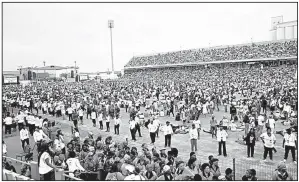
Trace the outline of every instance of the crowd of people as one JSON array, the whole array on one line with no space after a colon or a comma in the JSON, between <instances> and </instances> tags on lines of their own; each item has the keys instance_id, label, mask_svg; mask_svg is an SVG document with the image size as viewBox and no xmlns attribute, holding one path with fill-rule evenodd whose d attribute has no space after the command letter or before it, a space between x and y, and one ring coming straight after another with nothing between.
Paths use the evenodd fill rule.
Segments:
<instances>
[{"instance_id":1,"label":"crowd of people","mask_svg":"<svg viewBox=\"0 0 299 182\"><path fill-rule=\"evenodd\" d=\"M233 60L237 60L252 59L261 58L284 57L297 56L297 40L289 40L281 42L274 42L254 43L245 45L235 46L228 46L217 48L205 48L201 49L185 50L160 54L158 54L147 56L134 57L130 60L126 66L127 67L144 66L153 65L176 64L180 63L197 62L201 62Z\"/></svg>"},{"instance_id":2,"label":"crowd of people","mask_svg":"<svg viewBox=\"0 0 299 182\"><path fill-rule=\"evenodd\" d=\"M297 82L294 77L296 70L296 65L286 65L277 67L263 67L257 66L237 68L201 67L190 67L135 71L128 72L123 77L113 81L73 83L59 82L39 82L27 85L11 85L3 86L3 123L5 127L5 135L11 134L11 130L18 128L20 134L21 146L24 151L29 151L26 160L33 160L30 151L29 137L33 137L38 154L39 173L43 176L43 180L53 180L54 171L63 168L70 176L88 180L233 180L233 172L232 168L222 169L226 173L221 173L218 164L218 159L212 156L205 162L197 160L197 144L202 131L215 137L218 143L218 155L227 156L226 141L229 132L241 132L244 139L239 143L247 145L247 157L254 157L256 142L261 141L264 145L263 161L268 157L273 160L277 135L282 135L285 155L273 176L273 180L292 180L292 175L288 173L285 162L290 151L294 162L296 162L295 151L297 147ZM226 48L223 54L222 49L208 50L212 55L221 54L223 59L255 58L251 56L267 57L275 55L294 54L295 41ZM191 153L188 160L184 160L179 156L182 149L172 147L171 142L173 134L186 134L190 136ZM72 138L67 140L62 129L47 118L49 114L62 120L71 120L74 129ZM79 129L86 122L86 118L91 118L93 127L99 127L99 133L106 132L111 136L105 138L99 134L90 132L88 137L82 140ZM119 129L122 124L121 109L129 116L129 130L131 134L131 139L125 138L121 141L117 141L112 137L121 134ZM129 145L136 140L136 133L141 137L145 134L140 132L141 126L148 131L152 143L144 143L140 149ZM154 144L157 136L162 134L165 136L165 149L157 149ZM241 180L257 180L256 169L249 169ZM221 119L215 119L214 114L221 106L227 114ZM203 128L200 121L201 117L210 117L210 128ZM174 120L163 125L158 121L160 116L171 116ZM278 119L286 126L286 130L279 131L275 126ZM240 52L239 49L245 50L246 54L234 56L225 52ZM30 175L28 166L23 166L24 175ZM11 108L16 109L18 113L12 113ZM11 169L11 165L7 162L7 169ZM165 57L158 59L163 62ZM204 56L207 50L202 50ZM157 61L149 64L159 64ZM110 126L115 129L110 132Z\"/></svg>"}]
</instances>

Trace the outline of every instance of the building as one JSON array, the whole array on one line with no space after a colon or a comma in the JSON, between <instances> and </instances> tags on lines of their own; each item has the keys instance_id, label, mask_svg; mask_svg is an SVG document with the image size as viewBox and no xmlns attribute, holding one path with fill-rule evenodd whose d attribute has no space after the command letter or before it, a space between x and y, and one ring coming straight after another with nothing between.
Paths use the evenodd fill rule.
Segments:
<instances>
[{"instance_id":1,"label":"building","mask_svg":"<svg viewBox=\"0 0 299 182\"><path fill-rule=\"evenodd\" d=\"M280 16L276 17L272 17L271 19L271 23L270 36L272 41L288 39L297 39L297 20L285 22L283 22L283 16Z\"/></svg>"},{"instance_id":2,"label":"building","mask_svg":"<svg viewBox=\"0 0 299 182\"><path fill-rule=\"evenodd\" d=\"M18 84L20 80L21 75L19 71L3 71L2 80L2 84Z\"/></svg>"}]
</instances>

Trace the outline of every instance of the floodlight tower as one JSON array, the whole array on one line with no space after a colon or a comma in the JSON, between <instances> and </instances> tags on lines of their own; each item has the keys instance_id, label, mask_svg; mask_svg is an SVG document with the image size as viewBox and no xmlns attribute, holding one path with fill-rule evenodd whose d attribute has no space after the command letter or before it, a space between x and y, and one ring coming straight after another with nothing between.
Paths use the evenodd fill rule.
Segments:
<instances>
[{"instance_id":1,"label":"floodlight tower","mask_svg":"<svg viewBox=\"0 0 299 182\"><path fill-rule=\"evenodd\" d=\"M108 27L110 30L111 44L111 53L112 67L112 74L114 74L114 70L113 55L113 47L112 34L112 30L114 27L114 20L108 20Z\"/></svg>"}]
</instances>

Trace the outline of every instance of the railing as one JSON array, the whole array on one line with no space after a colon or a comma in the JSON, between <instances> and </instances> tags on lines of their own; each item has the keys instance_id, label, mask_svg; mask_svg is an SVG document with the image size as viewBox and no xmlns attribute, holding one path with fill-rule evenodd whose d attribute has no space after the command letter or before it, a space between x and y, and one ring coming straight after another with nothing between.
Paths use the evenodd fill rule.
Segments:
<instances>
[{"instance_id":1,"label":"railing","mask_svg":"<svg viewBox=\"0 0 299 182\"><path fill-rule=\"evenodd\" d=\"M24 181L33 180L35 179L31 179L25 176L23 176L19 174L13 172L5 169L3 169L2 176L2 180L5 181Z\"/></svg>"},{"instance_id":2,"label":"railing","mask_svg":"<svg viewBox=\"0 0 299 182\"><path fill-rule=\"evenodd\" d=\"M17 162L22 164L26 164L30 166L31 170L31 178L34 180L40 180L40 176L39 172L38 163L34 161L31 161L30 163L15 159L10 157L4 156L2 156L3 158L14 161L17 163ZM15 173L20 176L22 175ZM9 180L8 178L7 180Z\"/></svg>"}]
</instances>

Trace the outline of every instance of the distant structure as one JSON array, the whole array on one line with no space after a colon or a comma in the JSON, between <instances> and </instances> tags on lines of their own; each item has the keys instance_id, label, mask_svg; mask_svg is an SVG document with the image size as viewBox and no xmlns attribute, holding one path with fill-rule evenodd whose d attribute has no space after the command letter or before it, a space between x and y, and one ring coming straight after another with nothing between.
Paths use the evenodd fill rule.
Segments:
<instances>
[{"instance_id":1,"label":"distant structure","mask_svg":"<svg viewBox=\"0 0 299 182\"><path fill-rule=\"evenodd\" d=\"M271 26L270 33L271 41L281 40L288 39L297 39L297 20L285 22L283 22L283 16L278 16L276 17L272 17L271 20Z\"/></svg>"}]
</instances>

